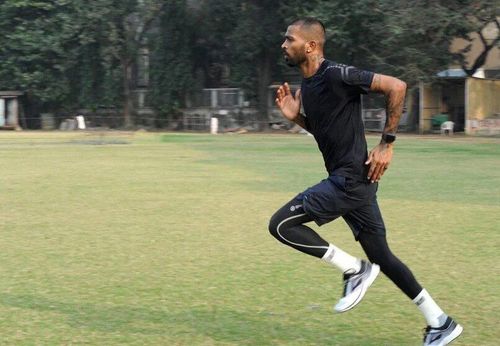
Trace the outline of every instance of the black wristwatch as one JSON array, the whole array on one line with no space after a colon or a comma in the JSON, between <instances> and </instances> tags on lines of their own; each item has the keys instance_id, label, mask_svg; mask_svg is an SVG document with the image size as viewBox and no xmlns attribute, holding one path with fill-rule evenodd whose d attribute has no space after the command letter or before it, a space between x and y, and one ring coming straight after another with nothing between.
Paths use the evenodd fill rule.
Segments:
<instances>
[{"instance_id":1,"label":"black wristwatch","mask_svg":"<svg viewBox=\"0 0 500 346\"><path fill-rule=\"evenodd\" d=\"M392 143L396 140L396 136L395 134L387 133L383 133L382 136L382 141L387 144L391 144Z\"/></svg>"}]
</instances>

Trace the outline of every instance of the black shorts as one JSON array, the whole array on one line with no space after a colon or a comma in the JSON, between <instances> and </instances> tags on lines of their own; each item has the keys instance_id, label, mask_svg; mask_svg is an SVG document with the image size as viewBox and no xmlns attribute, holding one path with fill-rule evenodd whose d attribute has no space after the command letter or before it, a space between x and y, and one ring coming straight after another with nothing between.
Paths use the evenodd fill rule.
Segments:
<instances>
[{"instance_id":1,"label":"black shorts","mask_svg":"<svg viewBox=\"0 0 500 346\"><path fill-rule=\"evenodd\" d=\"M326 179L302 192L295 198L303 202L303 210L320 226L342 216L351 229L357 241L359 232L368 232L386 236L386 232L385 227L377 201L376 194L378 187L378 183L362 182L356 181L352 179L337 175L331 175Z\"/></svg>"}]
</instances>

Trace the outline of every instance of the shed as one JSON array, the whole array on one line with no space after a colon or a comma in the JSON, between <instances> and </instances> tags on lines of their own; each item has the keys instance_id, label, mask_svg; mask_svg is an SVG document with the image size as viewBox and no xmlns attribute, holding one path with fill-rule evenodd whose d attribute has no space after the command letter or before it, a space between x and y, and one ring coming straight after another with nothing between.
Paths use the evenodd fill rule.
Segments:
<instances>
[{"instance_id":1,"label":"shed","mask_svg":"<svg viewBox=\"0 0 500 346\"><path fill-rule=\"evenodd\" d=\"M433 118L438 117L447 116L447 120L455 122L455 132L464 132L468 134L474 134L476 131L475 127L479 127L488 126L490 132L495 132L498 125L500 113L500 80L496 79L491 79L471 77L467 76L463 73L456 73L456 71L448 70L438 74L438 80L433 83L420 83L419 92L420 97L419 104L419 133L429 132L433 130Z\"/></svg>"},{"instance_id":2,"label":"shed","mask_svg":"<svg viewBox=\"0 0 500 346\"><path fill-rule=\"evenodd\" d=\"M0 129L20 129L19 122L19 102L18 98L24 94L23 92L19 91L0 91Z\"/></svg>"}]
</instances>

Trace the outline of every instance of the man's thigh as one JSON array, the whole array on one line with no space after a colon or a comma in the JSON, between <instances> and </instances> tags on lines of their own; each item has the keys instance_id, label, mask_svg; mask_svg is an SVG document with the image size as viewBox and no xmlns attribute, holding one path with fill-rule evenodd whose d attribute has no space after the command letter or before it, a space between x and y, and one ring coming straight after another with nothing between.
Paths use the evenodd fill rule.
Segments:
<instances>
[{"instance_id":1,"label":"man's thigh","mask_svg":"<svg viewBox=\"0 0 500 346\"><path fill-rule=\"evenodd\" d=\"M288 226L298 225L312 221L312 218L304 211L303 204L303 200L297 196L291 200L275 212L271 219L271 225L276 228L282 223L286 222Z\"/></svg>"},{"instance_id":2,"label":"man's thigh","mask_svg":"<svg viewBox=\"0 0 500 346\"><path fill-rule=\"evenodd\" d=\"M361 231L384 236L386 235L386 230L380 209L377 202L376 197L371 198L367 203L343 215L344 219L351 229L356 240L357 240Z\"/></svg>"},{"instance_id":3,"label":"man's thigh","mask_svg":"<svg viewBox=\"0 0 500 346\"><path fill-rule=\"evenodd\" d=\"M302 201L305 212L319 225L322 225L335 219L343 215L353 208L351 205L351 201L348 196L346 186L346 179L341 176L330 176L319 183L307 189L296 197L298 200Z\"/></svg>"}]
</instances>

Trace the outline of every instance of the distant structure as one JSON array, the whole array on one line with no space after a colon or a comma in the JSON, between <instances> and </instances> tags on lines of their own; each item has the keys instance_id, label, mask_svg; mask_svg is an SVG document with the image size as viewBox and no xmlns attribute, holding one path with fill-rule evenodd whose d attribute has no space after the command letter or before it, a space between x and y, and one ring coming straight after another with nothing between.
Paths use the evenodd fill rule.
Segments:
<instances>
[{"instance_id":1,"label":"distant structure","mask_svg":"<svg viewBox=\"0 0 500 346\"><path fill-rule=\"evenodd\" d=\"M420 82L418 89L410 100L410 107L413 120L419 133L439 133L441 124L451 120L454 124L454 132L461 132L472 135L500 135L500 73L500 46L493 44L498 41L500 31L498 23L492 22L485 26L480 33L470 33L469 36L472 40L455 39L450 46L450 52L456 54L463 51L465 60L461 63L451 64L448 69L438 72L432 82ZM486 56L484 51L487 44L491 48ZM477 62L481 62L479 69Z\"/></svg>"},{"instance_id":2,"label":"distant structure","mask_svg":"<svg viewBox=\"0 0 500 346\"><path fill-rule=\"evenodd\" d=\"M18 91L0 91L0 129L7 130L17 130L21 129L19 122L19 104L18 97L22 96L25 93Z\"/></svg>"},{"instance_id":3,"label":"distant structure","mask_svg":"<svg viewBox=\"0 0 500 346\"><path fill-rule=\"evenodd\" d=\"M204 88L200 92L196 92L187 99L187 106L182 112L183 115L181 120L177 125L177 129L199 131L205 131L209 129L212 118L217 119L217 131L235 131L244 128L248 130L256 128L257 118L257 109L250 106L250 104L245 98L244 91L240 88Z\"/></svg>"}]
</instances>

